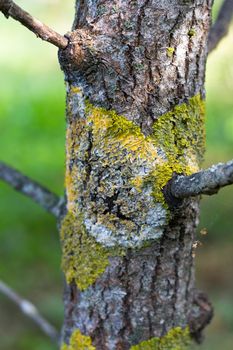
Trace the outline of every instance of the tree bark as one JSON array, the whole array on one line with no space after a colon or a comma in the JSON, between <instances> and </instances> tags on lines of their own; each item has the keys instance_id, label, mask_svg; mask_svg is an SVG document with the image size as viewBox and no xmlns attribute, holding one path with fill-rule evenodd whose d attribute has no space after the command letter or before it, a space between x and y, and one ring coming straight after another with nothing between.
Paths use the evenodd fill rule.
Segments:
<instances>
[{"instance_id":1,"label":"tree bark","mask_svg":"<svg viewBox=\"0 0 233 350\"><path fill-rule=\"evenodd\" d=\"M113 1L101 0L91 1L77 0L75 19L72 30L67 36L69 43L66 49L59 51L59 60L65 75L67 90L66 192L67 196L67 212L61 223L62 265L66 278L66 285L64 297L65 311L62 349L95 349L99 350L156 349L155 344L166 340L166 334L174 330L173 343L163 348L172 349L179 344L180 329L199 340L202 330L211 318L212 308L204 295L195 290L194 255L195 234L199 213L199 199L191 198L168 201L166 195L166 185L175 173L189 175L198 170L204 153L204 111L203 107L205 67L212 0L137 0ZM184 339L179 349L187 345Z\"/></svg>"}]
</instances>

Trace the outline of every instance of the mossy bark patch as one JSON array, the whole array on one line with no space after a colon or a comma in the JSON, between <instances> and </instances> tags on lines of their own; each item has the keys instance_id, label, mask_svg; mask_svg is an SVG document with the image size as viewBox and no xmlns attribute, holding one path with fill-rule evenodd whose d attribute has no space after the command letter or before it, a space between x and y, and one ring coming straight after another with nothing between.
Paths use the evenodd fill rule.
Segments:
<instances>
[{"instance_id":1,"label":"mossy bark patch","mask_svg":"<svg viewBox=\"0 0 233 350\"><path fill-rule=\"evenodd\" d=\"M96 242L94 238L87 233L82 221L82 217L69 213L68 213L62 222L61 229L62 253L62 268L65 274L67 282L68 283L75 281L79 289L83 290L95 282L96 278L104 272L108 264L108 258L109 254L108 250Z\"/></svg>"},{"instance_id":2,"label":"mossy bark patch","mask_svg":"<svg viewBox=\"0 0 233 350\"><path fill-rule=\"evenodd\" d=\"M171 163L178 161L182 163L187 163L192 162L194 166L198 166L199 162L202 161L205 148L205 131L204 127L205 105L200 95L199 94L187 100L187 102L176 106L169 112L159 117L158 118L153 125L153 131L152 136L158 148L160 148L165 152L166 156Z\"/></svg>"},{"instance_id":3,"label":"mossy bark patch","mask_svg":"<svg viewBox=\"0 0 233 350\"><path fill-rule=\"evenodd\" d=\"M186 103L176 106L169 112L159 117L155 122L153 126L153 132L151 136L159 154L163 153L165 156L160 163L151 173L145 181L153 183L153 195L156 201L162 202L165 207L167 207L162 191L167 182L171 179L174 173L179 174L189 175L199 170L199 167L203 158L205 147L205 123L204 119L205 113L205 107L204 102L199 94L189 99Z\"/></svg>"},{"instance_id":4,"label":"mossy bark patch","mask_svg":"<svg viewBox=\"0 0 233 350\"><path fill-rule=\"evenodd\" d=\"M68 96L67 158L66 186L68 211L74 212L79 206L79 211L83 213L83 223L89 235L95 238L97 242L106 247L120 246L125 247L139 247L144 245L146 241L160 238L170 215L162 190L174 173L189 175L199 169L199 165L204 151L205 138L204 131L204 103L199 94L187 100L187 102L176 106L169 112L158 117L155 121L151 135L145 136L138 125L113 111L94 106L85 98L80 88L71 86Z\"/></svg>"},{"instance_id":5,"label":"mossy bark patch","mask_svg":"<svg viewBox=\"0 0 233 350\"><path fill-rule=\"evenodd\" d=\"M191 98L186 103L176 106L168 113L159 117L154 123L152 135L144 136L139 126L113 111L94 106L83 97L82 90L77 87L71 87L68 98L69 111L67 133L67 164L66 181L67 207L68 213L62 224L61 235L63 251L62 267L65 273L67 282L75 281L80 290L88 289L105 270L108 265L110 256L123 253L129 248L140 248L152 241L161 237L165 226L170 218L170 213L163 194L163 188L172 177L174 173L188 175L198 170L204 148L204 107L200 94ZM81 108L76 106L78 100Z\"/></svg>"},{"instance_id":6,"label":"mossy bark patch","mask_svg":"<svg viewBox=\"0 0 233 350\"><path fill-rule=\"evenodd\" d=\"M92 345L92 341L90 337L82 334L80 331L81 330L75 330L72 334L71 336L69 345L65 344L64 343L61 347L61 350L95 350L96 348Z\"/></svg>"},{"instance_id":7,"label":"mossy bark patch","mask_svg":"<svg viewBox=\"0 0 233 350\"><path fill-rule=\"evenodd\" d=\"M137 345L132 346L129 350L188 350L190 346L191 342L190 334L188 328L182 329L181 327L178 327L171 329L165 336L160 338L156 337L150 339L146 341L144 341Z\"/></svg>"},{"instance_id":8,"label":"mossy bark patch","mask_svg":"<svg viewBox=\"0 0 233 350\"><path fill-rule=\"evenodd\" d=\"M77 87L71 87L68 93L67 159L66 174L67 210L74 213L77 209L83 216L83 223L89 235L106 248L126 247L142 247L146 241L159 238L162 233L161 228L166 221L166 211L160 203L155 203L152 193L152 184L143 187L144 179L162 159L158 155L151 138L144 135L139 126L113 111L94 106L84 97L81 90Z\"/></svg>"},{"instance_id":9,"label":"mossy bark patch","mask_svg":"<svg viewBox=\"0 0 233 350\"><path fill-rule=\"evenodd\" d=\"M145 159L152 162L159 157L150 137L146 137L142 132L139 126L133 122L126 119L126 117L119 115L114 111L110 111L103 108L93 106L93 105L86 101L86 112L88 116L88 122L91 123L94 137L97 143L104 134L104 139L106 143L106 147L115 148L114 153L116 153L116 142L120 143L119 152L121 152L123 147L124 148L129 151L127 155L130 159L134 160L138 157Z\"/></svg>"}]
</instances>

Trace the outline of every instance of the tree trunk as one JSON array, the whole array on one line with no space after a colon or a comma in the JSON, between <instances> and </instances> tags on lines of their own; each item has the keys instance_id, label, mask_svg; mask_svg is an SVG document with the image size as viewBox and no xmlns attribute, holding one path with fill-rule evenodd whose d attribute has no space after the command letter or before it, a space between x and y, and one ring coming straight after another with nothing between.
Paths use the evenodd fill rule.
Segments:
<instances>
[{"instance_id":1,"label":"tree trunk","mask_svg":"<svg viewBox=\"0 0 233 350\"><path fill-rule=\"evenodd\" d=\"M169 180L176 174L190 174L198 170L204 151L204 87L205 67L212 0L110 0L77 0L75 19L72 32L68 34L69 46L59 52L59 61L64 72L67 86L67 130L66 151L67 155L66 174L67 212L61 224L62 264L66 279L65 301L65 318L63 330L63 350L86 349L108 350L143 349L182 349L188 346L190 335L198 340L202 330L211 317L212 309L205 296L195 290L194 267L195 230L198 222L199 206L198 199L173 200L169 194Z\"/></svg>"}]
</instances>

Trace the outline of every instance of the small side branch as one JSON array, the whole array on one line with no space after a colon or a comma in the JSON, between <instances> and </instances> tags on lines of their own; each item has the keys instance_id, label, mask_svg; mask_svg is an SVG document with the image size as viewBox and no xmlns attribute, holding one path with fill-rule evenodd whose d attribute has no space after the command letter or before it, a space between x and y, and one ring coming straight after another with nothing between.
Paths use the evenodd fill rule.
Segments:
<instances>
[{"instance_id":1,"label":"small side branch","mask_svg":"<svg viewBox=\"0 0 233 350\"><path fill-rule=\"evenodd\" d=\"M224 0L224 1L220 10L217 18L216 21L212 27L210 31L208 45L208 51L210 52L215 49L221 40L227 33L232 19L233 11L233 0Z\"/></svg>"},{"instance_id":2,"label":"small side branch","mask_svg":"<svg viewBox=\"0 0 233 350\"><path fill-rule=\"evenodd\" d=\"M233 160L226 163L221 163L214 165L208 169L195 173L189 176L176 176L171 182L170 187L170 191L173 197L180 199L203 194L211 195L217 193L219 189L223 187L228 185L233 184Z\"/></svg>"},{"instance_id":3,"label":"small side branch","mask_svg":"<svg viewBox=\"0 0 233 350\"><path fill-rule=\"evenodd\" d=\"M7 298L14 302L26 316L30 318L51 340L59 345L59 337L58 333L54 327L45 319L41 316L36 307L30 302L29 301L22 298L14 291L7 285L4 282L0 281L0 293L4 294Z\"/></svg>"},{"instance_id":4,"label":"small side branch","mask_svg":"<svg viewBox=\"0 0 233 350\"><path fill-rule=\"evenodd\" d=\"M46 210L51 213L56 217L59 218L61 210L63 200L55 194L50 191L29 178L18 171L0 161L0 179L7 183L16 190L29 197L41 206Z\"/></svg>"},{"instance_id":5,"label":"small side branch","mask_svg":"<svg viewBox=\"0 0 233 350\"><path fill-rule=\"evenodd\" d=\"M32 16L17 5L11 0L0 0L0 10L7 18L11 17L18 21L25 26L43 40L47 41L51 43L59 48L64 49L68 46L68 39L61 35L56 32Z\"/></svg>"}]
</instances>

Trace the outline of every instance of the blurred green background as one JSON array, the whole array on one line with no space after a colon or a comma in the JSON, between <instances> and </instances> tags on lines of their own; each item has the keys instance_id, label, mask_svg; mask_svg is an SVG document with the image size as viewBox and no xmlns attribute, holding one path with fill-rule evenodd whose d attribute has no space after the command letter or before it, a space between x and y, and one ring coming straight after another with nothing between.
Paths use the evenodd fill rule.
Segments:
<instances>
[{"instance_id":1,"label":"blurred green background","mask_svg":"<svg viewBox=\"0 0 233 350\"><path fill-rule=\"evenodd\" d=\"M11 19L7 21L1 14L0 19L0 141L1 159L17 168L59 194L63 194L65 127L65 88L61 71L57 62L57 50L53 46L35 38L33 34ZM5 184L0 183L0 278L38 306L43 315L59 328L62 323L63 312L62 299L62 275L60 269L60 251L59 240L54 219L28 199L17 193ZM206 332L206 342L198 349L205 350L233 350L233 187L222 189L217 196L203 198L201 218L197 237L201 242L197 251L197 282L199 287L208 293L215 307L215 317ZM221 161L233 159L233 27L230 33L208 59L206 91L207 89L207 149L205 166ZM46 337L4 297L0 294L0 349L9 350L56 350ZM73 17L73 1L45 0L21 1L16 2L59 32L64 33L70 30ZM214 15L222 2L216 1ZM204 229L209 233L204 236L199 233Z\"/></svg>"}]
</instances>

